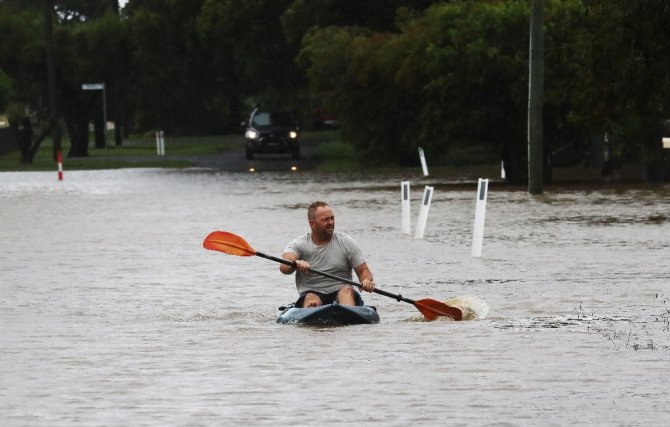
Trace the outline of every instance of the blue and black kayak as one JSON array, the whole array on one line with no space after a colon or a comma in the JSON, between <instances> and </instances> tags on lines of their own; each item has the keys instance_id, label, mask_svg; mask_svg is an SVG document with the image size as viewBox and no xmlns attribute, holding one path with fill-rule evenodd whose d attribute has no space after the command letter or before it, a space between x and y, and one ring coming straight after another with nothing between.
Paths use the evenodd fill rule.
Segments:
<instances>
[{"instance_id":1,"label":"blue and black kayak","mask_svg":"<svg viewBox=\"0 0 670 427\"><path fill-rule=\"evenodd\" d=\"M379 323L380 319L375 307L364 305L352 306L335 303L309 308L303 308L297 307L293 304L279 308L279 313L277 319L277 323L286 324L297 324L314 325L337 326L363 324L374 324Z\"/></svg>"}]
</instances>

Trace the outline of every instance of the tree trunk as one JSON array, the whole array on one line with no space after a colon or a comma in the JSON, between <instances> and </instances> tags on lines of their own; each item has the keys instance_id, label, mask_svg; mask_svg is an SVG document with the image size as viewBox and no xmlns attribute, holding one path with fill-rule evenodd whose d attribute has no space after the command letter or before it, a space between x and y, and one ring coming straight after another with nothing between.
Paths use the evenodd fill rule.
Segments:
<instances>
[{"instance_id":1,"label":"tree trunk","mask_svg":"<svg viewBox=\"0 0 670 427\"><path fill-rule=\"evenodd\" d=\"M24 116L15 127L17 140L20 152L20 164L32 164L35 156L42 142L47 135L52 132L57 122L55 120L51 120L48 125L33 142L33 130L30 118Z\"/></svg>"},{"instance_id":2,"label":"tree trunk","mask_svg":"<svg viewBox=\"0 0 670 427\"><path fill-rule=\"evenodd\" d=\"M123 143L123 135L122 128L123 130L123 125L121 120L116 120L115 123L114 135L115 141L115 146L117 147L121 147Z\"/></svg>"},{"instance_id":3,"label":"tree trunk","mask_svg":"<svg viewBox=\"0 0 670 427\"><path fill-rule=\"evenodd\" d=\"M642 144L643 171L644 177L647 182L656 183L667 181L668 172L667 168L668 164L665 160L665 155L662 143L664 128L661 124L661 120L653 120L647 125L648 132L645 136Z\"/></svg>"},{"instance_id":4,"label":"tree trunk","mask_svg":"<svg viewBox=\"0 0 670 427\"><path fill-rule=\"evenodd\" d=\"M33 160L33 156L30 155L30 148L32 145L32 125L29 118L22 118L15 127L16 131L16 137L20 152L20 164L32 164Z\"/></svg>"},{"instance_id":5,"label":"tree trunk","mask_svg":"<svg viewBox=\"0 0 670 427\"><path fill-rule=\"evenodd\" d=\"M518 141L515 143L508 142L503 149L503 158L507 183L515 185L528 185L528 162L527 158L528 154L527 145L526 141Z\"/></svg>"},{"instance_id":6,"label":"tree trunk","mask_svg":"<svg viewBox=\"0 0 670 427\"><path fill-rule=\"evenodd\" d=\"M88 148L89 139L88 134L88 123L84 115L79 112L71 112L65 114L66 125L70 136L71 144L67 157L71 158L82 157L89 157Z\"/></svg>"},{"instance_id":7,"label":"tree trunk","mask_svg":"<svg viewBox=\"0 0 670 427\"><path fill-rule=\"evenodd\" d=\"M94 130L94 134L95 148L100 149L104 149L106 142L105 127L103 123L105 121L100 117L96 117L93 122Z\"/></svg>"},{"instance_id":8,"label":"tree trunk","mask_svg":"<svg viewBox=\"0 0 670 427\"><path fill-rule=\"evenodd\" d=\"M114 88L112 92L113 106L113 113L112 117L114 122L114 143L116 147L121 147L123 144L123 133L125 126L125 117L123 104L120 93L121 91L117 90Z\"/></svg>"}]
</instances>

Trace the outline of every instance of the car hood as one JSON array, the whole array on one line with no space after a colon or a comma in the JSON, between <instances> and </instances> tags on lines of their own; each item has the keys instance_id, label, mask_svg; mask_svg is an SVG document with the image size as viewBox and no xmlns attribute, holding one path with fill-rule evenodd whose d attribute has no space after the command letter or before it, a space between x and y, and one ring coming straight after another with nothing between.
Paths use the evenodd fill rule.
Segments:
<instances>
[{"instance_id":1,"label":"car hood","mask_svg":"<svg viewBox=\"0 0 670 427\"><path fill-rule=\"evenodd\" d=\"M296 127L282 126L269 125L267 126L254 126L254 130L255 129L260 132L267 133L287 133L290 131L298 129Z\"/></svg>"}]
</instances>

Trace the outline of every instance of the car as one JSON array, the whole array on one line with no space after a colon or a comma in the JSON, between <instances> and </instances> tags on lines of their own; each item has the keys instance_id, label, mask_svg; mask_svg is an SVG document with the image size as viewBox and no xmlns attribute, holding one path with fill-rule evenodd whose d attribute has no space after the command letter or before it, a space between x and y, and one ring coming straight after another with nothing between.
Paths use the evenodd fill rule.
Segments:
<instances>
[{"instance_id":1,"label":"car","mask_svg":"<svg viewBox=\"0 0 670 427\"><path fill-rule=\"evenodd\" d=\"M250 115L249 121L246 125L245 138L245 143L246 159L252 160L255 154L280 154L284 153L289 154L295 159L300 159L300 153L299 128L292 114L286 111L271 111L256 109Z\"/></svg>"}]
</instances>

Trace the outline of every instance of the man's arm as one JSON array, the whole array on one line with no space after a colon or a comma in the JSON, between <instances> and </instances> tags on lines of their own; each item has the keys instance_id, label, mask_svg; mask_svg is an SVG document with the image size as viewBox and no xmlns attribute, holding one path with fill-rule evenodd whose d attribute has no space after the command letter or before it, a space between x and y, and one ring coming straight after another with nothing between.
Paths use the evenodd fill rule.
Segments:
<instances>
[{"instance_id":1,"label":"man's arm","mask_svg":"<svg viewBox=\"0 0 670 427\"><path fill-rule=\"evenodd\" d=\"M292 274L295 270L295 267L293 266L288 265L284 264L280 264L279 268L281 272L282 273L288 275ZM298 258L298 255L294 253L290 252L287 252L283 253L282 258L291 262L295 262Z\"/></svg>"},{"instance_id":2,"label":"man's arm","mask_svg":"<svg viewBox=\"0 0 670 427\"><path fill-rule=\"evenodd\" d=\"M375 286L373 281L373 277L371 272L366 263L365 262L354 269L360 282L362 286L362 289L368 292L373 292Z\"/></svg>"}]
</instances>

